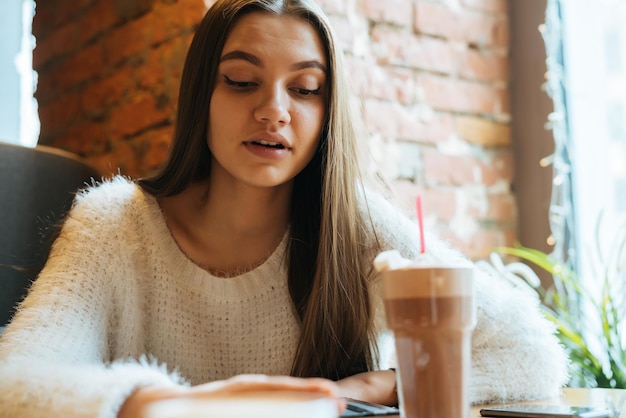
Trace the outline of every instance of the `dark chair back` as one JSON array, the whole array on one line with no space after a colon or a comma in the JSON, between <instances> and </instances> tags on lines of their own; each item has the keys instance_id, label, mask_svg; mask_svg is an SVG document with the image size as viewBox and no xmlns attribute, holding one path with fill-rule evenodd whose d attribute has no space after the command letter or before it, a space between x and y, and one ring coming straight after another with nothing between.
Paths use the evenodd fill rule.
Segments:
<instances>
[{"instance_id":1,"label":"dark chair back","mask_svg":"<svg viewBox=\"0 0 626 418\"><path fill-rule=\"evenodd\" d=\"M100 175L97 170L75 155L61 150L43 146L31 148L0 142L0 327L8 323L13 315L17 304L23 299L30 285L44 265L53 240L56 236L60 224L70 208L76 191L95 180L100 180Z\"/></svg>"}]
</instances>

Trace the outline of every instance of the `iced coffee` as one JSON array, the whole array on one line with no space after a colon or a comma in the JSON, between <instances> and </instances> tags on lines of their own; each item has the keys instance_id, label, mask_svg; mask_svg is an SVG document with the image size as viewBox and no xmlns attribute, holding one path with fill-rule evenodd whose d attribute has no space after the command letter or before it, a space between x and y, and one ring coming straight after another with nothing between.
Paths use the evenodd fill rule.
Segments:
<instances>
[{"instance_id":1,"label":"iced coffee","mask_svg":"<svg viewBox=\"0 0 626 418\"><path fill-rule=\"evenodd\" d=\"M440 264L406 263L398 268L389 267L381 269L383 294L388 326L393 331L397 355L398 393L403 418L467 418L469 411L468 386L470 369L471 335L475 319L473 300L473 270L471 264L450 266Z\"/></svg>"}]
</instances>

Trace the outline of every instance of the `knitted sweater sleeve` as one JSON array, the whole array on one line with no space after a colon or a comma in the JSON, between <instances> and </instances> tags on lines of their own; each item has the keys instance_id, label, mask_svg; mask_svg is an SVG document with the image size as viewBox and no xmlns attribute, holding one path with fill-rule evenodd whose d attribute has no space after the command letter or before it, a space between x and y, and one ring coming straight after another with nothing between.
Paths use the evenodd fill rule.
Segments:
<instances>
[{"instance_id":1,"label":"knitted sweater sleeve","mask_svg":"<svg viewBox=\"0 0 626 418\"><path fill-rule=\"evenodd\" d=\"M116 282L125 278L125 252L114 235L120 233L123 223L119 218L119 206L124 198L133 193L134 186L122 183L107 185L102 189L79 196L52 249L47 263L0 340L0 418L48 417L81 418L89 417L114 418L125 399L137 388L149 385L175 385L180 383L178 376L170 374L153 360L143 359L113 361L109 349L113 320L121 302Z\"/></svg>"},{"instance_id":2,"label":"knitted sweater sleeve","mask_svg":"<svg viewBox=\"0 0 626 418\"><path fill-rule=\"evenodd\" d=\"M558 395L560 389L567 381L567 356L555 335L555 328L542 314L539 305L539 300L531 290L515 287L506 280L477 265L475 271L475 298L477 323L472 336L472 361L470 387L470 400L475 404L493 401L505 401L539 399ZM397 249L407 258L416 257L419 252L419 232L416 223L379 196L373 195L369 197L369 211L373 225L383 250ZM432 234L426 234L426 250L440 260L466 260L463 255ZM379 308L380 316L384 315L383 310Z\"/></svg>"}]
</instances>

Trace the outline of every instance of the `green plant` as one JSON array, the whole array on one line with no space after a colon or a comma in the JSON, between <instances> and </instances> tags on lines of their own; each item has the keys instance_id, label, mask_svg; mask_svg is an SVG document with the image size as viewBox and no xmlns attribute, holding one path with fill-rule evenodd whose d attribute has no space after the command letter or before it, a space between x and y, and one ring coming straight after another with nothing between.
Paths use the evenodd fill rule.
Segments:
<instances>
[{"instance_id":1,"label":"green plant","mask_svg":"<svg viewBox=\"0 0 626 418\"><path fill-rule=\"evenodd\" d=\"M522 278L535 290L541 301L541 306L546 317L555 324L558 337L568 353L571 361L571 377L570 386L583 387L626 388L626 351L622 333L626 324L626 289L621 265L623 261L626 244L626 234L617 234L618 240L607 247L609 256L605 258L600 257L595 269L598 273L584 281L573 271L557 261L550 255L537 250L521 246L496 248L492 258L492 266L517 279ZM546 288L542 287L538 278L526 264L534 265L548 272L553 278L553 283ZM524 266L518 261L504 265L498 255L512 256L527 262ZM602 253L598 245L598 254Z\"/></svg>"}]
</instances>

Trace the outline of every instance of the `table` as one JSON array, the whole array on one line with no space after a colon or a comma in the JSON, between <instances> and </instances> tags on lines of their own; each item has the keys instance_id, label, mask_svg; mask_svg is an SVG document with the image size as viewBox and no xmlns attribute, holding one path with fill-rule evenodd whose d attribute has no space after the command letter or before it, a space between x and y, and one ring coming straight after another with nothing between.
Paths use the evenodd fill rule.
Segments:
<instances>
[{"instance_id":1,"label":"table","mask_svg":"<svg viewBox=\"0 0 626 418\"><path fill-rule=\"evenodd\" d=\"M563 388L560 396L556 398L530 401L526 403L543 404L560 404L578 406L607 406L607 399L614 408L620 411L620 417L626 417L626 390L622 389L584 388ZM471 408L469 418L481 418L479 410L487 405L476 405ZM395 417L399 417L399 415L391 415L390 418ZM518 402L509 402L513 404ZM488 404L491 405L498 405L496 404Z\"/></svg>"},{"instance_id":2,"label":"table","mask_svg":"<svg viewBox=\"0 0 626 418\"><path fill-rule=\"evenodd\" d=\"M559 404L579 406L605 406L609 405L620 411L621 417L626 417L626 390L618 389L603 389L563 388L560 397L526 402L537 404ZM207 404L202 400L195 400L192 404L189 400L177 399L162 402L146 415L151 418L190 418L207 417L206 410ZM220 403L226 405L230 416L244 417L250 417L250 411L241 413L241 409L233 415L232 400L221 399L217 402L212 402L214 407ZM481 418L479 410L486 405L476 405L472 407L468 418ZM319 417L320 415L313 410L307 410L307 416ZM276 411L272 409L270 416L276 418ZM287 412L287 416L291 418L294 414ZM400 415L387 415L392 418ZM326 410L324 416L328 416L328 410ZM295 416L302 416L299 411ZM259 416L258 410L255 416Z\"/></svg>"},{"instance_id":3,"label":"table","mask_svg":"<svg viewBox=\"0 0 626 418\"><path fill-rule=\"evenodd\" d=\"M542 404L542 403L571 405L580 406L607 406L607 400L615 408L620 411L621 417L626 417L626 390L620 389L609 389L595 388L591 389L585 388L563 388L561 395L557 398L533 401L528 403ZM478 405L472 407L470 414L470 418L479 418L480 414L479 410L484 406Z\"/></svg>"}]
</instances>

